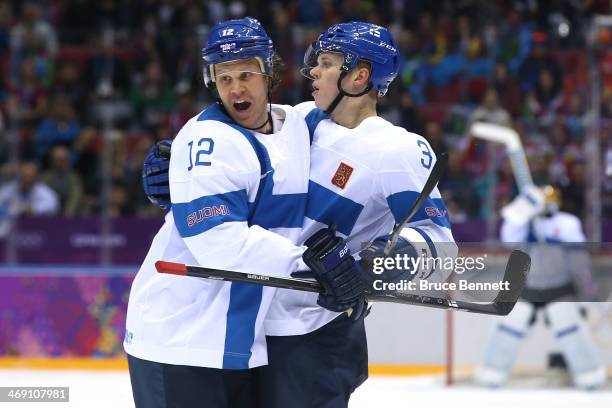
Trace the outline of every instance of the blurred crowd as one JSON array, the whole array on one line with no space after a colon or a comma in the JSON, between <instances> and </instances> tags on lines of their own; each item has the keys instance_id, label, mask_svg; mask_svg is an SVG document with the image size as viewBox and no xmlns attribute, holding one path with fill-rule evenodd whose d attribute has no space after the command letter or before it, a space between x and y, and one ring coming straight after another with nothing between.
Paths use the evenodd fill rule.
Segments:
<instances>
[{"instance_id":1,"label":"blurred crowd","mask_svg":"<svg viewBox=\"0 0 612 408\"><path fill-rule=\"evenodd\" d=\"M512 199L517 190L504 151L473 140L467 131L474 121L488 121L515 127L523 139L536 183L553 183L563 190L565 210L584 216L588 170L585 143L594 126L600 128L604 217L612 217L612 61L610 31L601 31L594 40L589 38L593 15L610 13L610 2L597 0L516 1L446 0L433 1L299 0L284 1L158 0L87 0L0 1L0 213L31 214L96 215L106 206L112 216L147 216L159 213L142 194L140 173L145 153L159 139L172 138L186 121L214 100L201 83L201 49L208 29L217 21L250 15L259 19L269 32L286 65L282 80L273 97L275 102L293 104L310 99L310 83L298 74L306 47L326 27L339 21L364 20L391 27L402 54L401 72L386 97L381 100L379 113L393 122L427 138L437 152L450 151L450 168L440 186L455 223L470 218L485 218ZM601 119L595 124L590 120L593 64L601 76Z\"/></svg>"}]
</instances>

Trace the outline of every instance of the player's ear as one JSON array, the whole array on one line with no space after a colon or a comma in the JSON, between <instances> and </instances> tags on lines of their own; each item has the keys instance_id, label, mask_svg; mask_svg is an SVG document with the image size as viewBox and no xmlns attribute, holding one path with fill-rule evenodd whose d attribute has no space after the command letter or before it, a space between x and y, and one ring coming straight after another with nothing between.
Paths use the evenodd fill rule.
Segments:
<instances>
[{"instance_id":1,"label":"player's ear","mask_svg":"<svg viewBox=\"0 0 612 408\"><path fill-rule=\"evenodd\" d=\"M361 87L367 84L370 77L370 72L368 68L364 67L357 67L354 74L353 79L355 83L358 87Z\"/></svg>"},{"instance_id":2,"label":"player's ear","mask_svg":"<svg viewBox=\"0 0 612 408\"><path fill-rule=\"evenodd\" d=\"M361 67L357 67L353 69L348 77L350 81L351 93L356 93L360 91L365 88L368 84L369 73L367 69Z\"/></svg>"},{"instance_id":3,"label":"player's ear","mask_svg":"<svg viewBox=\"0 0 612 408\"><path fill-rule=\"evenodd\" d=\"M365 89L368 85L370 79L371 73L369 64L366 62L360 61L354 69L353 69L351 78L352 80L352 84L355 90L359 91Z\"/></svg>"}]
</instances>

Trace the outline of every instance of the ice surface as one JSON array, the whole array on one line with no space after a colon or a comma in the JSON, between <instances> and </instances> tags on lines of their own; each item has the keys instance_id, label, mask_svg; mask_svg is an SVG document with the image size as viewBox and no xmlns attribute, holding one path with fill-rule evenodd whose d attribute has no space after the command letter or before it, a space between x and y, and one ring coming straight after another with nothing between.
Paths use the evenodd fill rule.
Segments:
<instances>
[{"instance_id":1,"label":"ice surface","mask_svg":"<svg viewBox=\"0 0 612 408\"><path fill-rule=\"evenodd\" d=\"M439 377L429 376L417 377L372 377L354 393L349 408L436 406L458 406L468 408L489 408L493 406L497 408L544 408L548 407L561 408L575 408L582 407L597 408L612 407L612 391L586 392L569 388L523 389L512 388L496 390L489 390L470 385L444 387ZM87 371L65 370L50 371L36 370L0 370L0 386L70 386L70 403L0 403L0 407L39 407L44 408L81 407L96 408L100 407L127 408L133 407L128 371Z\"/></svg>"}]
</instances>

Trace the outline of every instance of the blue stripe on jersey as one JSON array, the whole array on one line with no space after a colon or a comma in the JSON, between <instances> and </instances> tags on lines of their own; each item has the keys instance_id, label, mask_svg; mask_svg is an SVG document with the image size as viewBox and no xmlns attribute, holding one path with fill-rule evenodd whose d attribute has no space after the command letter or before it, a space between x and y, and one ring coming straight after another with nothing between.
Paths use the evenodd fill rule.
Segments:
<instances>
[{"instance_id":1,"label":"blue stripe on jersey","mask_svg":"<svg viewBox=\"0 0 612 408\"><path fill-rule=\"evenodd\" d=\"M303 220L307 199L307 193L299 194L273 194L274 183L273 178L274 172L267 149L251 132L238 125L225 113L220 104L216 103L206 110L196 120L214 120L224 123L238 131L246 138L256 153L260 166L261 179L254 203L248 203L248 212L244 215L250 225L258 225L263 228L286 227L302 227ZM261 286L237 283L231 283L228 311L226 317L225 350L223 360L223 369L247 369L252 352L251 351L255 336L255 324L262 298L262 290ZM248 200L245 193L245 202Z\"/></svg>"},{"instance_id":2,"label":"blue stripe on jersey","mask_svg":"<svg viewBox=\"0 0 612 408\"><path fill-rule=\"evenodd\" d=\"M307 198L307 193L295 194L273 194L274 182L273 177L274 173L268 152L264 145L249 131L240 126L227 116L219 104L215 104L207 109L198 117L197 121L210 120L219 121L228 125L241 133L252 146L258 158L260 165L260 173L262 177L254 203L249 203L249 212L248 217L249 225L257 225L267 229L272 228L302 228Z\"/></svg>"},{"instance_id":3,"label":"blue stripe on jersey","mask_svg":"<svg viewBox=\"0 0 612 408\"><path fill-rule=\"evenodd\" d=\"M429 219L436 224L443 227L451 228L450 220L448 215L448 211L442 199L441 198L433 199L429 197L409 222L415 222ZM387 201L395 219L396 224L400 223L405 216L407 211L411 207L418 197L419 193L412 191L403 191L391 195L387 197Z\"/></svg>"},{"instance_id":4,"label":"blue stripe on jersey","mask_svg":"<svg viewBox=\"0 0 612 408\"><path fill-rule=\"evenodd\" d=\"M503 324L499 324L498 328L499 330L519 339L524 337L525 333L521 331L515 329Z\"/></svg>"},{"instance_id":5,"label":"blue stripe on jersey","mask_svg":"<svg viewBox=\"0 0 612 408\"><path fill-rule=\"evenodd\" d=\"M338 194L310 180L309 183L308 203L306 209L306 216L312 219L325 224L328 226L335 222L338 231L347 236L350 234L364 206Z\"/></svg>"},{"instance_id":6,"label":"blue stripe on jersey","mask_svg":"<svg viewBox=\"0 0 612 408\"><path fill-rule=\"evenodd\" d=\"M424 239L427 243L431 253L432 257L433 258L437 258L437 251L435 245L427 233L425 233L422 229L415 227L410 227L419 233Z\"/></svg>"},{"instance_id":7,"label":"blue stripe on jersey","mask_svg":"<svg viewBox=\"0 0 612 408\"><path fill-rule=\"evenodd\" d=\"M226 193L200 197L187 203L173 203L172 208L174 221L181 237L185 238L197 235L225 222L240 221L247 221L248 207L246 189Z\"/></svg>"},{"instance_id":8,"label":"blue stripe on jersey","mask_svg":"<svg viewBox=\"0 0 612 408\"><path fill-rule=\"evenodd\" d=\"M264 193L263 198L250 205L250 207L257 207L257 211L253 210L254 214L249 221L249 225L258 225L265 229L276 228L302 228L308 197L307 193L275 195ZM265 190L272 189L274 183L266 183Z\"/></svg>"},{"instance_id":9,"label":"blue stripe on jersey","mask_svg":"<svg viewBox=\"0 0 612 408\"><path fill-rule=\"evenodd\" d=\"M559 332L556 333L556 337L559 338L566 336L570 334L578 331L579 329L578 325L574 325L570 327L559 331Z\"/></svg>"},{"instance_id":10,"label":"blue stripe on jersey","mask_svg":"<svg viewBox=\"0 0 612 408\"><path fill-rule=\"evenodd\" d=\"M231 283L230 300L227 315L226 327L225 348L223 359L223 369L248 369L251 355L251 348L253 344L255 336L255 324L259 309L262 297L262 287L257 285L253 285L237 283Z\"/></svg>"},{"instance_id":11,"label":"blue stripe on jersey","mask_svg":"<svg viewBox=\"0 0 612 408\"><path fill-rule=\"evenodd\" d=\"M527 240L528 243L535 242L539 241L535 235L535 234L532 221L531 223L530 221L529 226Z\"/></svg>"},{"instance_id":12,"label":"blue stripe on jersey","mask_svg":"<svg viewBox=\"0 0 612 408\"><path fill-rule=\"evenodd\" d=\"M313 139L315 130L319 123L323 120L329 118L329 114L317 108L315 108L306 115L305 120L309 131L310 137L310 143L312 144Z\"/></svg>"},{"instance_id":13,"label":"blue stripe on jersey","mask_svg":"<svg viewBox=\"0 0 612 408\"><path fill-rule=\"evenodd\" d=\"M533 222L530 222L529 225L527 240L528 243L534 243L539 242L539 241L535 233ZM545 243L554 244L562 243L563 242L559 239L554 237L544 237L544 241Z\"/></svg>"}]
</instances>

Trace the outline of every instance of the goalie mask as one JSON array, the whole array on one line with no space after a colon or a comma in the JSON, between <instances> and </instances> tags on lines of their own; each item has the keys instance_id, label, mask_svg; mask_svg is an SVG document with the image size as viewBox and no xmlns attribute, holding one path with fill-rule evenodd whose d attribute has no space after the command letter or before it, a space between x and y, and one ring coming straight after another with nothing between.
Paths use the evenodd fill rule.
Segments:
<instances>
[{"instance_id":1,"label":"goalie mask","mask_svg":"<svg viewBox=\"0 0 612 408\"><path fill-rule=\"evenodd\" d=\"M561 203L561 195L560 190L550 185L546 185L541 189L544 196L544 214L549 216L555 214L560 209Z\"/></svg>"}]
</instances>

